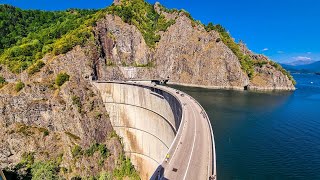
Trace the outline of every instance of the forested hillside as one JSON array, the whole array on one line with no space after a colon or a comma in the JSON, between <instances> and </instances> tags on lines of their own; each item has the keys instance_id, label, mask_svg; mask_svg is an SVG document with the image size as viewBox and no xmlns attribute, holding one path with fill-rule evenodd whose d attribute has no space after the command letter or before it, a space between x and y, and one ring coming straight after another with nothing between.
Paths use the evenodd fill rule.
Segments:
<instances>
[{"instance_id":1,"label":"forested hillside","mask_svg":"<svg viewBox=\"0 0 320 180\"><path fill-rule=\"evenodd\" d=\"M43 57L47 52L53 52L56 54L62 53L67 51L75 45L80 44L90 37L90 34L86 28L76 29L84 25L87 20L93 17L97 10L90 10L70 9L66 11L54 11L54 12L34 10L23 10L7 5L0 5L0 63L8 66L10 70L16 73L26 69L35 62Z\"/></svg>"}]
</instances>

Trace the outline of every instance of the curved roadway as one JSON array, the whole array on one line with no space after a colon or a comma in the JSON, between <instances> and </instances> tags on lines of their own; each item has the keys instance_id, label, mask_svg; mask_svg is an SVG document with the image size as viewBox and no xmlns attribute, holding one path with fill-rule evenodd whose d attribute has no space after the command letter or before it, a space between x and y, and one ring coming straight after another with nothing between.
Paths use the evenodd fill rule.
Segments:
<instances>
[{"instance_id":1,"label":"curved roadway","mask_svg":"<svg viewBox=\"0 0 320 180\"><path fill-rule=\"evenodd\" d=\"M169 161L164 160L161 166L164 168L164 172L163 179L181 180L190 179L190 180L201 179L216 179L215 151L213 134L210 122L206 113L199 103L189 95L172 88L160 86L162 89L176 95L183 107L182 120L177 134L169 150Z\"/></svg>"}]
</instances>

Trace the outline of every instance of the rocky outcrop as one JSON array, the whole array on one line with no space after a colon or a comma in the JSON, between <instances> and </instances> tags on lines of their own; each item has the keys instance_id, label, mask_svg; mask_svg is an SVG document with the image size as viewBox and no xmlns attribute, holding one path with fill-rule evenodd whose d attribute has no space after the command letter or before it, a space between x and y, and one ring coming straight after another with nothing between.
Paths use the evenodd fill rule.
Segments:
<instances>
[{"instance_id":1,"label":"rocky outcrop","mask_svg":"<svg viewBox=\"0 0 320 180\"><path fill-rule=\"evenodd\" d=\"M250 82L249 87L248 85L248 90L263 90L267 91L272 90L291 90L295 89L294 85L293 85L291 80L285 75L274 67L268 64L267 64L260 67L255 67L255 72L257 72Z\"/></svg>"},{"instance_id":2,"label":"rocky outcrop","mask_svg":"<svg viewBox=\"0 0 320 180\"><path fill-rule=\"evenodd\" d=\"M267 62L255 67L255 75L251 80L249 85L248 86L248 90L262 90L266 91L273 90L294 90L295 88L293 84L292 80L289 79L287 75L283 74L280 70L273 66L271 65L275 63L273 62L267 57L263 55L257 54L255 54L247 48L245 44L241 43L240 42L240 47L242 52L246 55L249 55L253 60Z\"/></svg>"},{"instance_id":3,"label":"rocky outcrop","mask_svg":"<svg viewBox=\"0 0 320 180\"><path fill-rule=\"evenodd\" d=\"M175 23L168 28L165 32L159 32L161 38L154 49L147 46L141 33L135 26L127 24L118 17L113 15L109 15L97 22L97 26L95 29L97 44L101 50L101 54L96 67L98 79L102 80L139 79L170 78L169 83L215 88L238 89L249 89L272 90L276 89L289 90L293 90L294 86L287 76L277 69L268 67L255 67L255 77L250 80L246 73L242 69L239 60L234 54L221 40L219 33L213 31L207 32L202 25L196 24L183 12L176 12L170 13L162 11L159 4L155 4L154 8L159 14L163 14L169 19L175 19ZM254 59L268 59L264 56L254 54L245 47L241 45L244 54L249 54ZM266 73L275 75L273 76L266 75ZM264 78L264 81L259 81Z\"/></svg>"},{"instance_id":4,"label":"rocky outcrop","mask_svg":"<svg viewBox=\"0 0 320 180\"><path fill-rule=\"evenodd\" d=\"M242 70L239 62L235 55L220 41L218 41L220 35L212 30L209 34L202 27L193 27L190 19L183 15L176 19L176 23L170 27L168 29L163 35L155 51L154 57L156 60L157 73L163 78L170 77L170 81L177 83L214 87L227 88L242 88L248 84L249 80Z\"/></svg>"},{"instance_id":5,"label":"rocky outcrop","mask_svg":"<svg viewBox=\"0 0 320 180\"><path fill-rule=\"evenodd\" d=\"M94 54L90 53L93 47L89 45L85 48L78 47L64 55L53 57L48 56L44 59L46 66L38 73L29 77L27 81L22 81L27 85L19 92L14 91L14 83L10 83L0 90L0 143L0 168L6 168L13 169L21 160L22 155L26 153L33 153L37 161L42 160L55 159L63 155L60 167L68 170L60 175L69 179L74 176L86 177L99 174L102 171L112 171L115 167L119 156L123 151L119 139L109 137L114 132L100 95L91 84L89 78L92 71L92 58ZM72 152L73 148L77 145L84 149L88 148L95 143L105 144L108 150L110 150L110 154L99 166L98 163L101 159L98 152L91 156L85 156L74 158ZM65 72L70 75L70 80L60 87L54 85L56 75L61 72ZM16 80L21 76L16 76Z\"/></svg>"}]
</instances>

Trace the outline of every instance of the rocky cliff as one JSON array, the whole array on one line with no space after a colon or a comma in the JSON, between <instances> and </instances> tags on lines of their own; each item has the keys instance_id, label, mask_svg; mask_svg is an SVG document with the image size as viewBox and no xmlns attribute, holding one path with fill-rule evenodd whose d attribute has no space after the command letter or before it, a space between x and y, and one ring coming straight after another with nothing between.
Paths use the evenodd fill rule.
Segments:
<instances>
[{"instance_id":1,"label":"rocky cliff","mask_svg":"<svg viewBox=\"0 0 320 180\"><path fill-rule=\"evenodd\" d=\"M171 83L212 88L242 89L261 90L294 90L294 85L287 75L272 65L275 64L264 56L254 54L248 50L243 50L243 54L249 54L252 59L252 65L256 61L262 61L267 62L261 66L259 65L254 65L254 76L250 77L245 73L239 59L234 53L221 39L219 32L213 30L208 32L202 24L197 23L184 12L180 11L166 12L158 2L154 7L155 11L159 14L165 16L167 20L174 19L174 23L164 31L156 32L161 37L154 48L150 48L145 42L143 35L136 26L124 22L120 17L110 14L99 20L95 29L97 44L101 49L101 54L99 60L97 60L97 78L101 80L124 79L138 79L169 78Z\"/></svg>"},{"instance_id":2,"label":"rocky cliff","mask_svg":"<svg viewBox=\"0 0 320 180\"><path fill-rule=\"evenodd\" d=\"M108 172L116 169L119 156L123 151L118 137L114 135L113 129L110 123L108 114L106 111L100 96L92 86L88 80L90 74L92 69L85 54L89 51L87 48L80 48L78 47L67 54L55 57L48 56L43 59L46 64L42 71L33 76L26 77L26 73L21 74L25 86L19 93L15 89L15 83L9 83L0 90L0 142L0 168L8 168L13 171L18 170L22 175L27 173L22 170L27 170L26 157L40 161L49 161L56 162L57 158L59 162L58 167L64 170L59 170L59 176L64 177L69 179L76 176L83 177L97 176L102 171ZM59 72L65 72L70 75L70 79L60 87L55 85L55 80ZM95 147L99 147L107 153L102 155ZM17 164L22 166L22 169L18 168ZM89 150L87 154L85 149Z\"/></svg>"}]
</instances>

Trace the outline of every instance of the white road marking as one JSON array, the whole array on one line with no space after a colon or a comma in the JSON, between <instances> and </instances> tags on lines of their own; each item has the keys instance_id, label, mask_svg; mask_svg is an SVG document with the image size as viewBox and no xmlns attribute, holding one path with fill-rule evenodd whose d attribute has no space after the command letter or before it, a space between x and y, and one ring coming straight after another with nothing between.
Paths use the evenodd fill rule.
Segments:
<instances>
[{"instance_id":1,"label":"white road marking","mask_svg":"<svg viewBox=\"0 0 320 180\"><path fill-rule=\"evenodd\" d=\"M170 159L169 160L168 164L172 163L171 162L171 158L172 160L174 156L175 156L176 152L179 147L181 138L182 138L182 135L184 131L182 131L180 137L179 136L179 141L176 142L178 142L177 146L172 155ZM185 121L183 124L183 128L181 127L179 127L179 128L178 132L180 129L185 129L186 123L189 121ZM172 141L175 142L175 141L176 140ZM179 125L181 126L182 124ZM176 138L178 135L177 133L177 135ZM172 145L174 144L173 142ZM184 108L183 106L182 108Z\"/></svg>"},{"instance_id":2,"label":"white road marking","mask_svg":"<svg viewBox=\"0 0 320 180\"><path fill-rule=\"evenodd\" d=\"M186 174L187 175L190 164L192 157L194 149L196 137L197 135L196 131L197 127L196 129L197 125L196 127L197 122L196 124L196 119L195 115L194 110L195 109L191 108L193 113L194 119L194 129L195 127L194 134L194 138L191 152L187 167L183 180L187 179L186 178Z\"/></svg>"}]
</instances>

